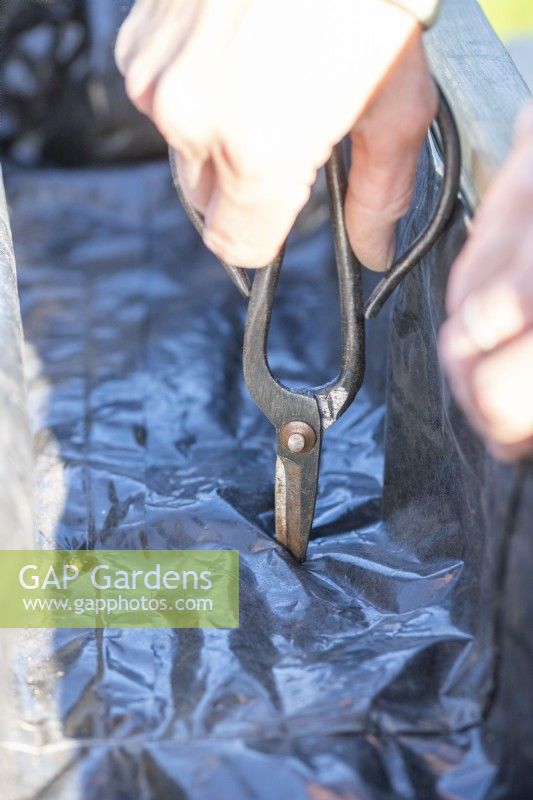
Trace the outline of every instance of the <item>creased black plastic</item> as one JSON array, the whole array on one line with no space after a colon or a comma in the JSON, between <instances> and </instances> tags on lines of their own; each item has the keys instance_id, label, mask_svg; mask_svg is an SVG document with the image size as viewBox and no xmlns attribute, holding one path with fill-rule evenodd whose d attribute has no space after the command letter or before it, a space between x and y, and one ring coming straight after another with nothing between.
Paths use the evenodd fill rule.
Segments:
<instances>
[{"instance_id":1,"label":"creased black plastic","mask_svg":"<svg viewBox=\"0 0 533 800\"><path fill-rule=\"evenodd\" d=\"M274 433L247 395L241 376L241 351L245 305L212 256L208 255L177 203L166 163L124 168L10 173L8 185L26 339L28 384L34 430L38 484L36 540L44 548L237 548L241 555L241 627L236 631L69 631L21 633L11 689L2 699L7 738L1 745L3 797L64 800L182 798L188 800L400 798L486 798L527 796L530 781L524 732L516 735L513 778L503 764L506 725L493 701L511 673L493 658L503 645L505 625L495 612L503 587L499 568L511 502L526 503L524 491L516 495L516 473L491 462L455 407L437 363L436 344L448 268L466 236L461 208L440 244L400 289L390 327L386 314L368 326L367 381L350 411L326 434L315 527L307 562L301 567L273 540ZM272 370L293 385L318 384L332 377L338 364L338 324L335 267L326 224L295 236L288 249L269 342ZM437 193L437 179L426 153L421 169L415 209L403 229L404 244L423 226ZM532 519L523 507L514 523L524 534Z\"/></svg>"}]
</instances>

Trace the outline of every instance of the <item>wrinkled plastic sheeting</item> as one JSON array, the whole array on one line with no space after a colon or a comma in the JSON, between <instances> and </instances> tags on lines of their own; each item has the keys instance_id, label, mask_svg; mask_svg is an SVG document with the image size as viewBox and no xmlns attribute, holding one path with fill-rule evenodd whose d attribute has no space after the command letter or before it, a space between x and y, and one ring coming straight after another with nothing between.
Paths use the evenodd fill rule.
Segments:
<instances>
[{"instance_id":1,"label":"wrinkled plastic sheeting","mask_svg":"<svg viewBox=\"0 0 533 800\"><path fill-rule=\"evenodd\" d=\"M26 338L28 383L35 441L38 492L36 542L42 548L236 548L241 556L241 622L239 630L69 630L21 634L10 696L3 698L9 735L2 749L4 785L10 798L174 798L228 800L243 798L483 798L501 796L500 746L487 747L484 722L491 715L496 673L494 595L512 479L490 461L453 404L436 360L436 336L442 317L446 273L466 234L462 209L436 250L400 290L390 328L386 316L368 325L367 381L352 408L326 435L316 519L307 562L299 567L273 539L274 434L246 393L240 368L245 304L198 239L177 203L165 163L138 167L10 174L9 186ZM270 340L271 369L292 386L320 383L336 374L339 353L338 306L334 261L327 223L294 236L286 257ZM437 180L424 158L414 210L404 226L403 244L420 230L436 197Z\"/></svg>"}]
</instances>

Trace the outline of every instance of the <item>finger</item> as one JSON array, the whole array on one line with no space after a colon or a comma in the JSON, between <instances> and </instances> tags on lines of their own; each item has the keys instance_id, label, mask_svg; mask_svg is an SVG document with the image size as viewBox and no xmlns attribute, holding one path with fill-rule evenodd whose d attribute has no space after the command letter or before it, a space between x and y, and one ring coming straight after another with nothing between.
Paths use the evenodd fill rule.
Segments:
<instances>
[{"instance_id":1,"label":"finger","mask_svg":"<svg viewBox=\"0 0 533 800\"><path fill-rule=\"evenodd\" d=\"M273 261L280 251L299 212L309 198L311 181L307 182L289 181L281 175L277 178L261 176L257 178L235 173L229 178L226 166L222 166L220 157L215 159L217 172L214 189L205 213L205 225L204 242L219 258L238 267L260 268Z\"/></svg>"},{"instance_id":2,"label":"finger","mask_svg":"<svg viewBox=\"0 0 533 800\"><path fill-rule=\"evenodd\" d=\"M138 51L140 45L142 29L145 29L149 19L148 7L151 0L138 0L134 4L121 26L117 38L115 46L115 61L120 72L125 75L129 64L134 56Z\"/></svg>"},{"instance_id":3,"label":"finger","mask_svg":"<svg viewBox=\"0 0 533 800\"><path fill-rule=\"evenodd\" d=\"M213 0L193 3L187 0L194 10L190 12L189 26L184 25L181 16L174 11L170 16L170 29L176 37L176 29L185 41L185 46L181 48L181 43L163 59L155 81L149 84L145 81L144 68L134 63L127 75L128 92L139 106L146 106L143 110L150 115L167 142L189 160L197 159L204 160L209 156L209 142L218 128L224 104L227 85L227 62L235 32L246 13L249 0L227 0L223 3ZM165 31L169 28L167 24L157 29Z\"/></svg>"},{"instance_id":4,"label":"finger","mask_svg":"<svg viewBox=\"0 0 533 800\"><path fill-rule=\"evenodd\" d=\"M533 137L526 143L515 149L507 163L489 191L485 200L474 220L471 237L453 267L448 284L446 302L449 313L453 313L469 295L507 267L516 254L517 243L523 240L525 232L529 230L533 211Z\"/></svg>"},{"instance_id":5,"label":"finger","mask_svg":"<svg viewBox=\"0 0 533 800\"><path fill-rule=\"evenodd\" d=\"M125 77L137 57L142 64L143 53L150 54L145 62L147 66L153 61L162 57L164 62L164 52L170 49L175 50L180 38L177 23L179 19L180 27L185 29L196 4L183 0L136 0L129 14L124 21L119 31L115 47L115 60L120 71Z\"/></svg>"},{"instance_id":6,"label":"finger","mask_svg":"<svg viewBox=\"0 0 533 800\"><path fill-rule=\"evenodd\" d=\"M460 360L455 359L451 360L447 359L447 352L446 343L447 329L445 325L439 335L439 353L443 367L447 375L452 393L457 403L467 417L472 427L480 436L484 436L485 430L472 394L470 378L472 370L478 359L477 355L466 357Z\"/></svg>"},{"instance_id":7,"label":"finger","mask_svg":"<svg viewBox=\"0 0 533 800\"><path fill-rule=\"evenodd\" d=\"M453 394L474 429L485 442L492 455L500 460L513 461L533 454L533 420L530 415L533 402L533 390L529 365L533 356L533 332L529 332L526 336L483 358L473 357L466 361L454 363L448 374ZM516 400L520 394L523 400Z\"/></svg>"},{"instance_id":8,"label":"finger","mask_svg":"<svg viewBox=\"0 0 533 800\"><path fill-rule=\"evenodd\" d=\"M140 111L148 115L152 115L154 91L159 78L166 68L178 58L184 43L200 12L200 8L197 3L185 3L181 0L145 0L137 13L123 25L117 41L116 52L117 62L125 77L126 89L130 98Z\"/></svg>"},{"instance_id":9,"label":"finger","mask_svg":"<svg viewBox=\"0 0 533 800\"><path fill-rule=\"evenodd\" d=\"M531 279L531 266L533 262L533 234L529 233L523 242L515 259L506 270L501 270L485 285L471 293L445 324L441 338L441 352L445 363L450 367L456 360L463 360L482 355L511 340L533 325L533 283Z\"/></svg>"},{"instance_id":10,"label":"finger","mask_svg":"<svg viewBox=\"0 0 533 800\"><path fill-rule=\"evenodd\" d=\"M390 266L395 254L395 232L398 221L409 209L414 186L420 149L437 108L436 90L430 77L422 54L411 41L412 52L405 57L405 67L380 91L378 99L367 111L352 132L352 157L345 211L348 232L353 249L361 262L370 269L383 270Z\"/></svg>"},{"instance_id":11,"label":"finger","mask_svg":"<svg viewBox=\"0 0 533 800\"><path fill-rule=\"evenodd\" d=\"M476 422L482 427L485 437L496 446L521 445L533 438L533 371L531 367L533 360L533 329L518 338L480 359L472 369L470 376L470 389L477 416Z\"/></svg>"},{"instance_id":12,"label":"finger","mask_svg":"<svg viewBox=\"0 0 533 800\"><path fill-rule=\"evenodd\" d=\"M197 211L203 215L205 214L210 198L214 190L215 180L215 173L213 163L211 159L203 161L196 159L188 159L183 157L179 152L175 151L175 163L178 181L186 198Z\"/></svg>"},{"instance_id":13,"label":"finger","mask_svg":"<svg viewBox=\"0 0 533 800\"><path fill-rule=\"evenodd\" d=\"M367 147L359 137L352 136L352 161L345 207L346 224L352 248L361 262L368 268L376 270L385 270L391 265L395 254L396 244L395 234L397 221L408 211L415 180L417 159L411 152L403 155L399 152L379 153L374 146Z\"/></svg>"}]
</instances>

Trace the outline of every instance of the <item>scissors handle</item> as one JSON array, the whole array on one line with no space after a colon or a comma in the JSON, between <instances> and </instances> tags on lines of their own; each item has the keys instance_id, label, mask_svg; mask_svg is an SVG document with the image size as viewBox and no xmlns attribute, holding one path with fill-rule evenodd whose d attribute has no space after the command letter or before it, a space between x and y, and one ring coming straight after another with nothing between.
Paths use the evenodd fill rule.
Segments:
<instances>
[{"instance_id":1,"label":"scissors handle","mask_svg":"<svg viewBox=\"0 0 533 800\"><path fill-rule=\"evenodd\" d=\"M285 386L273 376L269 366L267 348L272 311L283 258L282 252L274 263L257 272L253 281L244 336L243 365L246 386L256 404L273 425L276 431L275 514L276 539L300 562L305 559L315 509L323 431L349 407L362 383L364 372L364 325L361 268L350 247L344 221L344 198L347 190L341 143L335 147L326 167L326 172L335 245L341 316L341 367L335 380L319 388L295 391Z\"/></svg>"},{"instance_id":2,"label":"scissors handle","mask_svg":"<svg viewBox=\"0 0 533 800\"><path fill-rule=\"evenodd\" d=\"M337 378L319 387L310 387L304 391L295 391L285 386L272 375L268 361L267 345L272 311L283 259L283 251L271 265L256 272L253 281L244 336L243 363L246 386L257 405L278 431L292 420L302 421L312 426L319 441L323 431L336 421L351 404L361 385L364 376L365 338L361 267L350 246L344 220L344 199L346 192L346 181L341 142L334 149L326 165L326 173L335 246L339 292L341 327L341 363Z\"/></svg>"},{"instance_id":3,"label":"scissors handle","mask_svg":"<svg viewBox=\"0 0 533 800\"><path fill-rule=\"evenodd\" d=\"M453 115L439 87L439 109L435 122L442 148L444 171L435 210L425 230L387 272L363 309L361 265L350 248L344 220L344 202L346 186L341 143L335 147L326 167L339 285L342 345L340 369L337 378L323 386L297 392L286 387L272 375L268 362L267 343L273 305L283 259L283 250L273 263L256 272L251 289L246 271L222 264L241 293L250 298L244 339L243 362L246 386L257 405L275 427L277 436L276 487L276 539L300 561L305 559L314 513L323 432L343 414L356 396L364 377L364 318L373 318L406 274L412 270L432 247L445 228L454 210L460 185L461 157L459 138ZM203 220L183 195L179 182L175 153L171 149L170 158L175 185L185 209L197 231L203 233Z\"/></svg>"},{"instance_id":4,"label":"scissors handle","mask_svg":"<svg viewBox=\"0 0 533 800\"><path fill-rule=\"evenodd\" d=\"M282 252L274 263L257 272L253 281L245 333L243 359L246 384L255 402L279 432L281 424L287 424L286 414L288 407L292 409L299 399L302 415L292 418L307 421L305 414L311 396L318 404L322 431L331 426L351 404L359 389L364 376L364 318L373 318L407 273L411 271L430 250L447 225L455 206L459 189L461 163L460 142L454 119L444 95L439 88L440 103L436 121L444 157L444 172L435 210L428 225L409 248L389 270L374 291L363 311L361 277L361 266L350 247L344 219L344 199L346 192L346 182L341 143L335 147L326 166L326 172L334 237L339 287L341 326L341 366L337 378L321 387L310 388L303 392L295 392L282 385L271 373L268 364L267 343L272 309L283 258Z\"/></svg>"},{"instance_id":5,"label":"scissors handle","mask_svg":"<svg viewBox=\"0 0 533 800\"><path fill-rule=\"evenodd\" d=\"M444 173L439 192L436 208L428 225L415 241L387 272L382 280L374 290L365 307L364 314L368 320L375 317L403 278L410 272L431 249L444 230L453 212L460 184L461 162L461 152L459 136L454 118L448 103L440 87L436 83L439 96L439 108L435 121L440 138L444 167ZM203 236L204 224L203 218L188 200L183 191L178 175L178 154L169 147L169 159L174 184L180 200L190 220L198 232ZM222 261L222 265L238 290L245 299L249 299L251 292L251 283L248 275L244 269L233 266Z\"/></svg>"}]
</instances>

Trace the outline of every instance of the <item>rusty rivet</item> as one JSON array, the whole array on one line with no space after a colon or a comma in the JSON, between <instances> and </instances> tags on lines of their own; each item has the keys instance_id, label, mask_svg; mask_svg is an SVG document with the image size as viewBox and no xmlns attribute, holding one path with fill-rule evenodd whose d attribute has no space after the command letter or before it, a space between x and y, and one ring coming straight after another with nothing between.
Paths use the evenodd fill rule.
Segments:
<instances>
[{"instance_id":1,"label":"rusty rivet","mask_svg":"<svg viewBox=\"0 0 533 800\"><path fill-rule=\"evenodd\" d=\"M304 452L306 444L305 437L300 433L294 433L289 436L287 444L288 448L291 452L295 453Z\"/></svg>"},{"instance_id":2,"label":"rusty rivet","mask_svg":"<svg viewBox=\"0 0 533 800\"><path fill-rule=\"evenodd\" d=\"M302 421L293 421L288 423L282 428L281 435L281 441L284 447L294 453L304 453L312 450L316 442L316 434L312 427Z\"/></svg>"}]
</instances>

